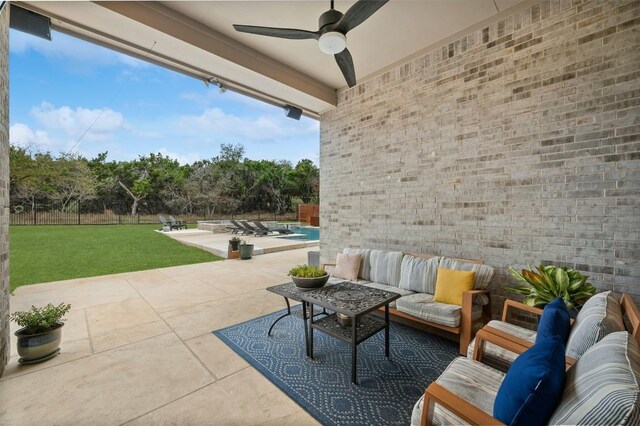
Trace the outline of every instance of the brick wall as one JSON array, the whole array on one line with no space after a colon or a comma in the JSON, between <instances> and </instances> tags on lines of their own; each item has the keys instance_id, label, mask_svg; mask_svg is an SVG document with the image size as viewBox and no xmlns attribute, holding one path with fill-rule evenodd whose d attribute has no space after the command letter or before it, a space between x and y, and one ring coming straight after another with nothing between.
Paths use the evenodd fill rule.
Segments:
<instances>
[{"instance_id":1,"label":"brick wall","mask_svg":"<svg viewBox=\"0 0 640 426\"><path fill-rule=\"evenodd\" d=\"M9 89L8 66L8 52L9 8L7 3L0 14L0 376L8 360L10 352L9 341L9 254L8 250L9 242Z\"/></svg>"},{"instance_id":2,"label":"brick wall","mask_svg":"<svg viewBox=\"0 0 640 426\"><path fill-rule=\"evenodd\" d=\"M513 282L505 269L510 265L520 267L541 262L574 267L588 274L596 287L630 293L640 302L640 48L640 1L586 1L549 0L494 23L339 94L337 107L321 116L321 252L323 261L329 261L344 246L413 251L478 259L498 269L493 282L494 312L498 312L507 293L502 289Z\"/></svg>"}]
</instances>

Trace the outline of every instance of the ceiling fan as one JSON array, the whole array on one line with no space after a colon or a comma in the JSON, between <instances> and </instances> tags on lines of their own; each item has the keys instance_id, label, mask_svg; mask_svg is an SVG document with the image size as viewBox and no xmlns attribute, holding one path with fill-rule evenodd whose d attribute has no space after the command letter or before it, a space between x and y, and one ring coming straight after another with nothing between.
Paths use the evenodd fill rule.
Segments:
<instances>
[{"instance_id":1,"label":"ceiling fan","mask_svg":"<svg viewBox=\"0 0 640 426\"><path fill-rule=\"evenodd\" d=\"M318 40L320 50L327 54L333 54L338 65L349 87L353 87L356 83L355 71L351 54L346 47L346 34L369 18L389 0L359 0L344 14L334 9L334 0L331 0L331 9L322 14L319 19L319 31L311 31L299 29L279 28L233 24L236 31L266 36L290 39L313 39Z\"/></svg>"}]
</instances>

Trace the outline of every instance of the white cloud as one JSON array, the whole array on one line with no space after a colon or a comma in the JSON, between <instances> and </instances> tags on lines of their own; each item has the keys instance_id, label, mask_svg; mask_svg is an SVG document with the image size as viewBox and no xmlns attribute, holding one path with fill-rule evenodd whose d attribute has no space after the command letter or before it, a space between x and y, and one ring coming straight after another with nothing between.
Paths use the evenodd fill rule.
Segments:
<instances>
[{"instance_id":1,"label":"white cloud","mask_svg":"<svg viewBox=\"0 0 640 426\"><path fill-rule=\"evenodd\" d=\"M241 143L246 140L251 141L270 141L299 136L308 136L318 133L318 122L311 120L305 120L294 123L283 115L263 115L256 118L245 118L226 113L218 108L206 108L202 114L195 116L182 116L178 122L178 127L185 132L207 132L216 136L232 137Z\"/></svg>"},{"instance_id":2,"label":"white cloud","mask_svg":"<svg viewBox=\"0 0 640 426\"><path fill-rule=\"evenodd\" d=\"M191 101L199 105L203 105L204 106L212 104L214 102L234 103L240 105L256 110L267 112L272 112L279 107L277 107L262 101L232 91L220 92L217 86L210 86L204 90L206 91L196 91L184 92L180 94L180 99Z\"/></svg>"},{"instance_id":3,"label":"white cloud","mask_svg":"<svg viewBox=\"0 0 640 426\"><path fill-rule=\"evenodd\" d=\"M61 131L71 138L76 139L80 137L90 127L84 138L93 141L103 141L111 139L113 133L120 129L125 127L124 119L121 113L112 110L108 108L98 109L89 109L81 107L74 109L67 106L63 106L58 108L51 104L43 101L40 105L36 106L31 109L30 114L34 118L49 131Z\"/></svg>"},{"instance_id":4,"label":"white cloud","mask_svg":"<svg viewBox=\"0 0 640 426\"><path fill-rule=\"evenodd\" d=\"M26 147L42 147L47 149L56 143L51 140L47 132L39 130L33 130L27 125L19 123L10 126L10 134L9 139L11 144L15 146Z\"/></svg>"},{"instance_id":5,"label":"white cloud","mask_svg":"<svg viewBox=\"0 0 640 426\"><path fill-rule=\"evenodd\" d=\"M16 54L28 53L30 51L34 51L46 57L54 59L60 59L73 64L73 68L78 66L82 69L98 66L122 64L132 68L137 68L146 67L150 65L146 62L120 53L59 32L52 32L52 41L45 40L19 31L12 30L10 36L10 52Z\"/></svg>"},{"instance_id":6,"label":"white cloud","mask_svg":"<svg viewBox=\"0 0 640 426\"><path fill-rule=\"evenodd\" d=\"M191 164L197 161L202 159L202 156L196 153L178 154L180 153L173 152L163 147L158 150L159 153L167 157L173 158L183 165Z\"/></svg>"}]
</instances>

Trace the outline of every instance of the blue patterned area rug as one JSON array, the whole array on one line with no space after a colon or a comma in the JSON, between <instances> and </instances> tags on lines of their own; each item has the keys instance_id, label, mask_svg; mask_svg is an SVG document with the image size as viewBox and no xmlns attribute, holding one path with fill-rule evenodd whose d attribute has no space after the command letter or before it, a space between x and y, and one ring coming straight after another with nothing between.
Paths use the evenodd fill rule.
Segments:
<instances>
[{"instance_id":1,"label":"blue patterned area rug","mask_svg":"<svg viewBox=\"0 0 640 426\"><path fill-rule=\"evenodd\" d=\"M272 322L286 311L284 310L212 332L319 421L326 425L409 425L413 407L426 388L446 367L457 355L458 344L445 339L401 325L392 323L390 329L390 348L391 362L384 359L384 332L380 332L358 346L358 386L351 384L351 345L316 330L314 332L314 360L306 359L305 352L303 321L299 316L291 315L278 322L269 338L267 332Z\"/></svg>"}]
</instances>

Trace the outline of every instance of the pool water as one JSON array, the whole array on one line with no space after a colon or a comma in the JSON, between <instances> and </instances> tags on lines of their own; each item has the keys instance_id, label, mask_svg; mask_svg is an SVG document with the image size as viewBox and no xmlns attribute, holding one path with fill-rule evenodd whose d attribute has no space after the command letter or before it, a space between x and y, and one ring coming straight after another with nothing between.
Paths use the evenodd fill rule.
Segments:
<instances>
[{"instance_id":1,"label":"pool water","mask_svg":"<svg viewBox=\"0 0 640 426\"><path fill-rule=\"evenodd\" d=\"M293 236L286 236L281 238L293 240L315 241L320 239L320 232L319 228L313 227L307 227L293 226L289 225L288 228L289 229L297 234L303 234L305 235Z\"/></svg>"}]
</instances>

